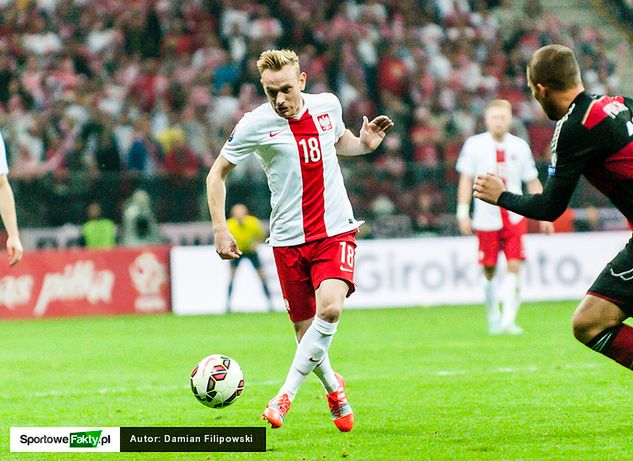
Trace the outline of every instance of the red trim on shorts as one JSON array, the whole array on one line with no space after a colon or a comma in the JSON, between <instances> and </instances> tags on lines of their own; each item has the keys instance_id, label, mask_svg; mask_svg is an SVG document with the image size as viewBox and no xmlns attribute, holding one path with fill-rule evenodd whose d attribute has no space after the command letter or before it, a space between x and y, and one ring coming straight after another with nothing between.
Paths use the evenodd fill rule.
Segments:
<instances>
[{"instance_id":1,"label":"red trim on shorts","mask_svg":"<svg viewBox=\"0 0 633 461\"><path fill-rule=\"evenodd\" d=\"M595 292L589 291L587 291L586 295L591 295L605 300L610 302L616 305L621 308L624 304L624 302L615 299Z\"/></svg>"},{"instance_id":2,"label":"red trim on shorts","mask_svg":"<svg viewBox=\"0 0 633 461\"><path fill-rule=\"evenodd\" d=\"M301 171L303 188L302 199L303 228L306 242L313 241L327 236L325 222L324 179L323 154L318 130L310 113L308 109L299 120L289 120L288 122L297 146ZM319 155L318 161L313 161L311 155L313 150L310 146L310 139L316 139Z\"/></svg>"}]
</instances>

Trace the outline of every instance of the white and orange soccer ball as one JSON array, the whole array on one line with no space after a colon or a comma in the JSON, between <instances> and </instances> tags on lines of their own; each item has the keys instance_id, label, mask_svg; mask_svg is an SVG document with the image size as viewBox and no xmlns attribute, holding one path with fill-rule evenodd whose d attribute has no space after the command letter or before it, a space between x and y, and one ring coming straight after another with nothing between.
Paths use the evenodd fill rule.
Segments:
<instances>
[{"instance_id":1,"label":"white and orange soccer ball","mask_svg":"<svg viewBox=\"0 0 633 461\"><path fill-rule=\"evenodd\" d=\"M221 408L232 404L242 393L244 386L244 380L242 371L238 363L234 360L226 356L217 354L213 354L202 359L191 372L190 383L192 391L197 400L206 406L214 408Z\"/></svg>"}]
</instances>

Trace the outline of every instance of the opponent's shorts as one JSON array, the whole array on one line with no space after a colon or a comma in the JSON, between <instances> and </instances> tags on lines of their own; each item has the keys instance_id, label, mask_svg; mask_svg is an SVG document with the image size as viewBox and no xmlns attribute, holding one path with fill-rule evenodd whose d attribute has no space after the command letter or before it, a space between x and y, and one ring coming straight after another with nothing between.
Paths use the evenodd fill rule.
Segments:
<instances>
[{"instance_id":1,"label":"opponent's shorts","mask_svg":"<svg viewBox=\"0 0 633 461\"><path fill-rule=\"evenodd\" d=\"M238 267L241 262L245 259L248 259L252 264L255 269L259 269L261 266L261 262L257 252L243 252L239 259L230 259L230 263L232 267Z\"/></svg>"},{"instance_id":2,"label":"opponent's shorts","mask_svg":"<svg viewBox=\"0 0 633 461\"><path fill-rule=\"evenodd\" d=\"M587 294L602 298L615 304L623 310L628 316L633 316L633 238L631 238L625 247L609 262L598 276L589 289Z\"/></svg>"},{"instance_id":3,"label":"opponent's shorts","mask_svg":"<svg viewBox=\"0 0 633 461\"><path fill-rule=\"evenodd\" d=\"M497 266L499 252L503 250L507 261L508 260L516 259L521 260L525 260L524 250L522 240L523 235L527 232L527 219L521 219L519 222L506 226L499 230L493 231L476 231L479 242L479 253L478 260L480 264L486 267Z\"/></svg>"},{"instance_id":4,"label":"opponent's shorts","mask_svg":"<svg viewBox=\"0 0 633 461\"><path fill-rule=\"evenodd\" d=\"M296 322L306 320L316 316L316 306L315 291L325 279L339 279L344 281L349 285L348 298L355 290L353 279L356 247L355 236L357 229L346 233L291 247L274 247L273 252L281 287L282 293L291 321Z\"/></svg>"}]
</instances>

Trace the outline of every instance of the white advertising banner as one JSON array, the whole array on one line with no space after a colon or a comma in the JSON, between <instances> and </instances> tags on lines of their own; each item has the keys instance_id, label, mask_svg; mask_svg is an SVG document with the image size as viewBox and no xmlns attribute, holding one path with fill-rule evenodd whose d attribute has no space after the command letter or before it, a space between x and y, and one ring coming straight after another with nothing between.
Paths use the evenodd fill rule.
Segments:
<instances>
[{"instance_id":1,"label":"white advertising banner","mask_svg":"<svg viewBox=\"0 0 633 461\"><path fill-rule=\"evenodd\" d=\"M346 302L346 308L363 307L433 306L437 305L479 303L483 302L483 293L481 269L477 262L477 240L473 237L442 237L432 238L388 240L358 240L355 274L357 290ZM522 299L526 301L580 299L603 268L624 246L632 235L629 231L549 235L530 234L525 237L526 261L522 270ZM199 247L176 247L171 250L172 288L172 308L178 314L225 313L230 263L220 260L212 246ZM256 273L248 260L239 265L233 288L232 312L265 312L268 305ZM262 245L258 250L271 292L276 310L284 310L271 248ZM500 255L500 272L504 271L505 259Z\"/></svg>"}]
</instances>

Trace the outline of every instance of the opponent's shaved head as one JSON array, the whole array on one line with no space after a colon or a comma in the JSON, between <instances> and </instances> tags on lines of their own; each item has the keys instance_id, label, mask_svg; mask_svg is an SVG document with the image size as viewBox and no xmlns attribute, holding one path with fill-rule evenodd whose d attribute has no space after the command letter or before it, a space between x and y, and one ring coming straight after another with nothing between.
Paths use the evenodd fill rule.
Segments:
<instances>
[{"instance_id":1,"label":"opponent's shaved head","mask_svg":"<svg viewBox=\"0 0 633 461\"><path fill-rule=\"evenodd\" d=\"M562 45L548 45L541 48L534 53L528 64L527 69L528 78L533 85L540 84L552 90L561 91L567 90L575 87L581 84L581 79L579 65L571 49Z\"/></svg>"}]
</instances>

